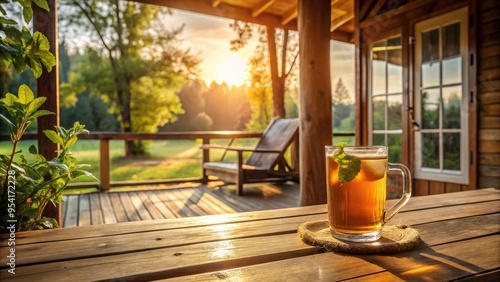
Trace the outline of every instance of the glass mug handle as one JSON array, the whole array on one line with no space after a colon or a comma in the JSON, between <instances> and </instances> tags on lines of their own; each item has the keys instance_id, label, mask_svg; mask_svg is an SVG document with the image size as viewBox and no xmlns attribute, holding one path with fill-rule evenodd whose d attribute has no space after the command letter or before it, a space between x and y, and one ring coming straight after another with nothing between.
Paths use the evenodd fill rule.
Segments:
<instances>
[{"instance_id":1,"label":"glass mug handle","mask_svg":"<svg viewBox=\"0 0 500 282\"><path fill-rule=\"evenodd\" d=\"M385 223L390 220L393 216L397 214L402 207L408 202L411 196L412 190L411 174L408 168L401 164L394 164L388 163L388 171L400 171L403 177L403 193L401 198L392 206L384 212L383 221Z\"/></svg>"}]
</instances>

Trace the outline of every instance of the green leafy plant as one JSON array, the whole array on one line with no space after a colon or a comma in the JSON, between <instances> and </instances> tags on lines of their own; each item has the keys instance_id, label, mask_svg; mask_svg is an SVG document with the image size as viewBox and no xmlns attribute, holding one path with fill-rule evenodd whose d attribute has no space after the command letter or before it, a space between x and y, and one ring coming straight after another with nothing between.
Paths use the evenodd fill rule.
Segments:
<instances>
[{"instance_id":1,"label":"green leafy plant","mask_svg":"<svg viewBox=\"0 0 500 282\"><path fill-rule=\"evenodd\" d=\"M16 151L17 146L27 127L39 117L53 113L38 108L45 102L45 97L35 98L33 93L25 84L19 87L18 96L8 93L4 99L0 99L0 106L6 108L12 119L0 114L0 118L7 123L11 131L12 151L11 155L0 155L0 179L2 184L1 201L1 207L9 207L0 211L0 220L4 228L15 219L17 223L17 230L24 230L41 229L59 227L55 219L43 217L42 213L49 202L55 204L62 201L62 192L70 181L75 178L83 175L93 177L92 174L82 169L85 165L77 164L76 160L72 155L70 149L76 142L79 134L87 132L82 125L77 122L69 130L59 126L55 126L55 130L44 130L45 135L53 142L60 146L58 156L52 160L46 160L42 155L38 154L37 149L34 145L29 148L29 153L36 155L35 160L30 162L20 151ZM16 155L20 161L16 162Z\"/></svg>"},{"instance_id":2,"label":"green leafy plant","mask_svg":"<svg viewBox=\"0 0 500 282\"><path fill-rule=\"evenodd\" d=\"M35 155L35 161L28 161L21 151L17 151L18 144L29 125L33 123L40 117L54 113L39 109L45 101L45 97L36 98L32 90L26 84L19 87L17 96L11 93L7 93L4 99L0 99L0 105L7 110L8 116L0 114L0 119L9 127L12 146L12 151L10 155L0 155L0 230L11 229L14 224L16 230L27 230L59 227L55 219L43 217L43 212L47 204L62 202L61 194L69 182L76 177L83 175L94 177L85 170L81 169L85 165L78 165L75 158L71 156L70 148L77 140L77 136L85 131L84 126L76 122L70 130L55 125L55 130L49 130L43 131L49 139L60 146L57 157L52 160L47 160L37 152L37 147L31 146L28 152ZM19 74L29 66L37 79L42 73L44 68L50 72L56 63L55 57L50 51L50 45L48 39L40 32L33 33L25 26L19 27L20 23L9 17L5 7L10 7L10 12L15 11L15 2L22 10L22 18L27 25L33 18L33 4L48 11L49 7L47 0L0 0L0 67L13 67Z\"/></svg>"},{"instance_id":3,"label":"green leafy plant","mask_svg":"<svg viewBox=\"0 0 500 282\"><path fill-rule=\"evenodd\" d=\"M344 149L348 142L339 142L337 145L339 148L333 156L335 160L339 165L339 174L338 176L341 183L342 184L346 183L354 179L360 171L361 167L361 161L358 159L354 159L346 154L344 151Z\"/></svg>"}]
</instances>

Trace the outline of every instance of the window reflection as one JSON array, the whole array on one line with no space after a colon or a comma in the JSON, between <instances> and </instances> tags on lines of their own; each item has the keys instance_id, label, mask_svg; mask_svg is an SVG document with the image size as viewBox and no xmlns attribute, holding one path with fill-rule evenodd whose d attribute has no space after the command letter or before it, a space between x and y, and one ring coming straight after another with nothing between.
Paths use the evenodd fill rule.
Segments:
<instances>
[{"instance_id":1,"label":"window reflection","mask_svg":"<svg viewBox=\"0 0 500 282\"><path fill-rule=\"evenodd\" d=\"M443 92L442 96L443 98L443 128L448 129L457 129L461 128L461 102L462 86L443 87Z\"/></svg>"},{"instance_id":2,"label":"window reflection","mask_svg":"<svg viewBox=\"0 0 500 282\"><path fill-rule=\"evenodd\" d=\"M423 148L426 148L421 151L422 155L422 159L423 161L422 166L428 168L440 168L439 161L439 133L425 133L427 134L422 134L422 138Z\"/></svg>"},{"instance_id":3,"label":"window reflection","mask_svg":"<svg viewBox=\"0 0 500 282\"><path fill-rule=\"evenodd\" d=\"M380 41L372 45L371 53L372 57L371 70L371 97L372 138L371 143L374 145L384 145L389 147L391 160L395 162L400 162L401 152L402 119L403 85L402 48L401 36L397 36Z\"/></svg>"},{"instance_id":4,"label":"window reflection","mask_svg":"<svg viewBox=\"0 0 500 282\"><path fill-rule=\"evenodd\" d=\"M456 23L443 27L442 32L443 54L443 58L446 58L451 56L455 56L460 54L460 23Z\"/></svg>"},{"instance_id":5,"label":"window reflection","mask_svg":"<svg viewBox=\"0 0 500 282\"><path fill-rule=\"evenodd\" d=\"M422 128L427 129L439 129L439 122L440 114L439 110L440 102L440 96L439 89L430 89L432 90L427 90L422 93Z\"/></svg>"}]
</instances>

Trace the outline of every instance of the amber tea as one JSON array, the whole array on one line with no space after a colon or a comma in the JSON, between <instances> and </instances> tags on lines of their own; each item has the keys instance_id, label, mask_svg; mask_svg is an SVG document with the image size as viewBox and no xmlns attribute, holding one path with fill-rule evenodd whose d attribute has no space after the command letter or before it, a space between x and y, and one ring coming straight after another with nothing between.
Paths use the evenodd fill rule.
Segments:
<instances>
[{"instance_id":1,"label":"amber tea","mask_svg":"<svg viewBox=\"0 0 500 282\"><path fill-rule=\"evenodd\" d=\"M333 236L340 239L361 242L373 241L379 239L384 225L409 199L411 192L411 187L405 188L402 199L387 211L385 210L387 170L398 170L408 177L402 186L409 186L409 172L407 168L399 164L388 164L388 148L383 146L363 147L347 147L343 146L333 147L326 146L326 156L328 207L328 218L331 231Z\"/></svg>"}]
</instances>

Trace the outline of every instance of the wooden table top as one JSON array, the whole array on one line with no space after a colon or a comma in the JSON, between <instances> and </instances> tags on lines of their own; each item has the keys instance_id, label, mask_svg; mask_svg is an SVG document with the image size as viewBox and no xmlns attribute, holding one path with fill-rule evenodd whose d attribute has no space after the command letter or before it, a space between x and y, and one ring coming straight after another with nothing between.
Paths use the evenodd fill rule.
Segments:
<instances>
[{"instance_id":1,"label":"wooden table top","mask_svg":"<svg viewBox=\"0 0 500 282\"><path fill-rule=\"evenodd\" d=\"M429 196L413 197L403 210L387 224L407 224L419 231L423 242L417 249L393 255L353 255L321 251L302 242L297 233L297 229L302 222L327 219L326 205L322 205L243 213L121 223L15 233L15 247L9 247L7 237L3 234L0 250L0 281L41 281L140 280L206 281L217 280L244 281L328 281L350 279L356 280L393 281L403 280L436 281L476 278L500 282L500 190L491 188ZM11 248L15 248L15 274L9 273L8 258Z\"/></svg>"}]
</instances>

